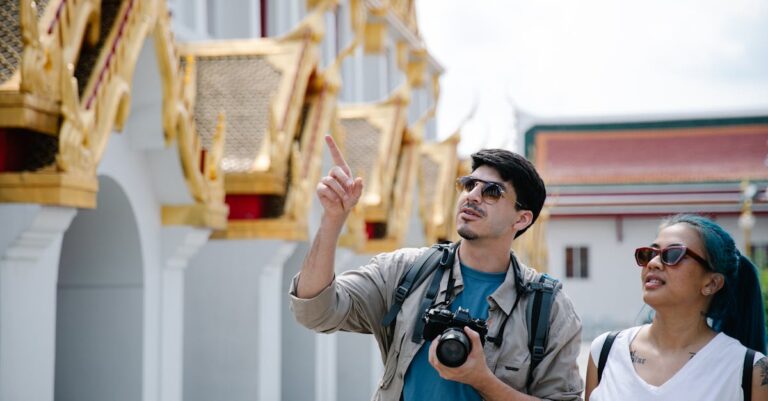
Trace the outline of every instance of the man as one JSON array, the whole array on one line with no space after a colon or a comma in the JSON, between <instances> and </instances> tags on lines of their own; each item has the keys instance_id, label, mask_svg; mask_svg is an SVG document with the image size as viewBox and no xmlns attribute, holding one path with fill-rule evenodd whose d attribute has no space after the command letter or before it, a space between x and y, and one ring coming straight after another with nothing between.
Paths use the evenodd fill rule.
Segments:
<instances>
[{"instance_id":1,"label":"man","mask_svg":"<svg viewBox=\"0 0 768 401\"><path fill-rule=\"evenodd\" d=\"M458 179L460 195L457 205L456 222L458 234L464 239L457 246L455 262L439 280L439 290L432 305L456 311L459 306L468 310L473 318L487 319L489 341L493 335L502 340L482 342L478 333L467 327L463 330L472 343L466 362L457 367L444 366L436 356L437 338L431 342L412 338L417 322L425 312L420 306L433 277L429 277L405 299L393 327L380 323L392 304L395 289L410 265L427 249L403 249L375 256L369 264L334 277L334 257L338 239L346 218L361 196L363 187L362 178L355 178L331 137L325 137L335 165L317 186L317 194L324 210L319 229L299 274L294 278L290 289L292 310L300 323L313 330L326 333L340 330L373 334L378 342L385 365L384 373L373 399L382 401L465 400L579 400L583 387L576 362L581 342L581 323L566 295L558 291L551 309L548 339L543 359L533 371L529 372L531 356L527 345L526 308L530 298L521 289L535 277L535 271L518 263L509 251L515 238L526 230L537 218L546 197L544 183L530 162L515 153L497 149L483 150L472 155L472 175ZM444 273L439 268L432 275Z\"/></svg>"}]
</instances>

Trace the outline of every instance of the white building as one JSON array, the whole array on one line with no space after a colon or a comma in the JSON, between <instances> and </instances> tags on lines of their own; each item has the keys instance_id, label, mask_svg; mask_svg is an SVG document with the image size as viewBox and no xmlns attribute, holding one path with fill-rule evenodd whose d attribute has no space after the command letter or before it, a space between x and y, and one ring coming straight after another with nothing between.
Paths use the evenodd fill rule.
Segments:
<instances>
[{"instance_id":1,"label":"white building","mask_svg":"<svg viewBox=\"0 0 768 401\"><path fill-rule=\"evenodd\" d=\"M340 250L339 269L355 266L375 252L408 244L423 245L447 231L426 228L445 224L447 210L417 200L417 181L433 183L431 195L449 199L457 171L456 138L435 144L433 116L441 70L419 37L412 2L261 0L213 1L118 0L22 1L3 2L0 28L0 130L0 400L355 400L368 398L376 384L380 363L369 336L317 335L297 326L287 308L287 282L298 270L318 217L313 188L328 164L323 152L322 135L332 132L357 172L365 176L369 190L345 233L345 248Z\"/></svg>"},{"instance_id":2,"label":"white building","mask_svg":"<svg viewBox=\"0 0 768 401\"><path fill-rule=\"evenodd\" d=\"M768 269L768 115L746 113L736 116L681 118L636 118L566 121L538 120L530 116L522 116L523 148L542 174L548 189L546 232L546 246L549 258L548 272L564 280L564 288L572 298L584 324L584 339L589 340L604 331L632 326L647 318L648 308L643 308L639 270L634 261L634 249L653 243L662 218L681 212L699 213L711 216L733 236L743 254L748 243L753 260L760 268Z\"/></svg>"}]
</instances>

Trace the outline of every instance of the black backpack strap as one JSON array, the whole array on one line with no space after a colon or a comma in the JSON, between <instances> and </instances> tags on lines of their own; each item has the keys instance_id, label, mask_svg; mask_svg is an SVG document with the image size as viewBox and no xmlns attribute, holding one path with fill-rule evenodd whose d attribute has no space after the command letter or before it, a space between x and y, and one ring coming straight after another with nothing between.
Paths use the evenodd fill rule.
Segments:
<instances>
[{"instance_id":1,"label":"black backpack strap","mask_svg":"<svg viewBox=\"0 0 768 401\"><path fill-rule=\"evenodd\" d=\"M423 339L423 331L425 323L423 319L423 314L432 304L438 292L440 284L445 268L444 268L433 275L433 279L425 295L422 299L418 310L417 311L416 316L414 316L415 322L411 340L415 343L420 343Z\"/></svg>"},{"instance_id":2,"label":"black backpack strap","mask_svg":"<svg viewBox=\"0 0 768 401\"><path fill-rule=\"evenodd\" d=\"M394 301L388 312L384 317L380 323L385 327L390 326L394 321L401 308L404 301L410 293L412 289L417 288L431 272L439 266L439 261L441 257L445 252L448 245L436 244L422 254L414 263L409 266L408 270L401 280L394 294Z\"/></svg>"},{"instance_id":3,"label":"black backpack strap","mask_svg":"<svg viewBox=\"0 0 768 401\"><path fill-rule=\"evenodd\" d=\"M755 355L755 351L749 348L747 348L744 359L743 365L742 384L742 388L744 397L744 401L751 401L752 379L753 368Z\"/></svg>"},{"instance_id":4,"label":"black backpack strap","mask_svg":"<svg viewBox=\"0 0 768 401\"><path fill-rule=\"evenodd\" d=\"M549 325L549 318L556 293L559 289L559 281L551 277L546 274L542 274L539 279L528 284L528 288L533 291L533 300L529 302L526 315L529 331L529 349L531 356L531 361L528 380L529 386L532 380L532 372L543 359L546 348Z\"/></svg>"},{"instance_id":5,"label":"black backpack strap","mask_svg":"<svg viewBox=\"0 0 768 401\"><path fill-rule=\"evenodd\" d=\"M445 271L449 270L453 267L457 245L456 244L449 248L444 248L440 261L429 271L433 271L438 267L442 269L433 275L432 281L427 291L422 299L418 310L415 317L415 322L411 340L415 343L421 343L423 340L423 330L425 323L423 315L432 305L438 293L442 277ZM453 277L450 277L447 290L450 297L453 287Z\"/></svg>"},{"instance_id":6,"label":"black backpack strap","mask_svg":"<svg viewBox=\"0 0 768 401\"><path fill-rule=\"evenodd\" d=\"M615 339L621 331L612 331L607 335L600 351L597 369L597 383L599 383L601 379L604 368L613 343Z\"/></svg>"}]
</instances>

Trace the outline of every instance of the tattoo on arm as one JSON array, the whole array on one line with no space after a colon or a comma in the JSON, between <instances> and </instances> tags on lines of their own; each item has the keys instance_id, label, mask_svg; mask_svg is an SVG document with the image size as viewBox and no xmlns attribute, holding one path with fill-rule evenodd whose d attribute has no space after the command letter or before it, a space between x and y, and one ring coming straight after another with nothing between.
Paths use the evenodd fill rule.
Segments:
<instances>
[{"instance_id":1,"label":"tattoo on arm","mask_svg":"<svg viewBox=\"0 0 768 401\"><path fill-rule=\"evenodd\" d=\"M768 386L768 357L762 357L756 364L757 367L760 372L761 382L761 386Z\"/></svg>"},{"instance_id":2,"label":"tattoo on arm","mask_svg":"<svg viewBox=\"0 0 768 401\"><path fill-rule=\"evenodd\" d=\"M645 364L646 360L646 358L643 358L638 355L637 354L635 350L630 350L630 355L632 363L637 364Z\"/></svg>"}]
</instances>

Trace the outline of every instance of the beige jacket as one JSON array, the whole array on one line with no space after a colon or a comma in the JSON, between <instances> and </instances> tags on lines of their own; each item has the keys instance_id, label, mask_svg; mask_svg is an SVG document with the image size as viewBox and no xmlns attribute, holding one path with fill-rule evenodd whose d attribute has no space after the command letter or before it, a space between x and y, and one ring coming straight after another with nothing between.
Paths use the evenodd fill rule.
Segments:
<instances>
[{"instance_id":1,"label":"beige jacket","mask_svg":"<svg viewBox=\"0 0 768 401\"><path fill-rule=\"evenodd\" d=\"M394 292L401 277L418 256L429 248L408 248L375 256L367 265L339 274L330 286L312 299L296 298L296 289L300 275L294 277L290 286L291 308L298 322L308 328L319 332L330 333L338 330L373 334L378 342L385 368L373 401L399 401L403 387L405 374L413 358L423 342L415 343L411 340L417 311L431 279L427 279L407 297L397 317L394 332L380 323L392 304ZM527 344L526 309L530 297L522 297L505 327L503 344L499 347L486 340L484 348L487 364L497 377L515 389L545 400L581 400L583 382L579 374L577 362L581 339L581 321L575 312L571 301L563 291L558 291L551 313L548 339L545 357L534 371L530 388L526 389L530 355ZM489 298L488 334L495 337L504 318L512 309L517 293L514 283L514 270L510 264L505 280ZM456 294L464 289L457 256L453 267ZM533 278L535 271L520 263L524 285ZM437 300L444 300L449 275L444 273Z\"/></svg>"}]
</instances>

